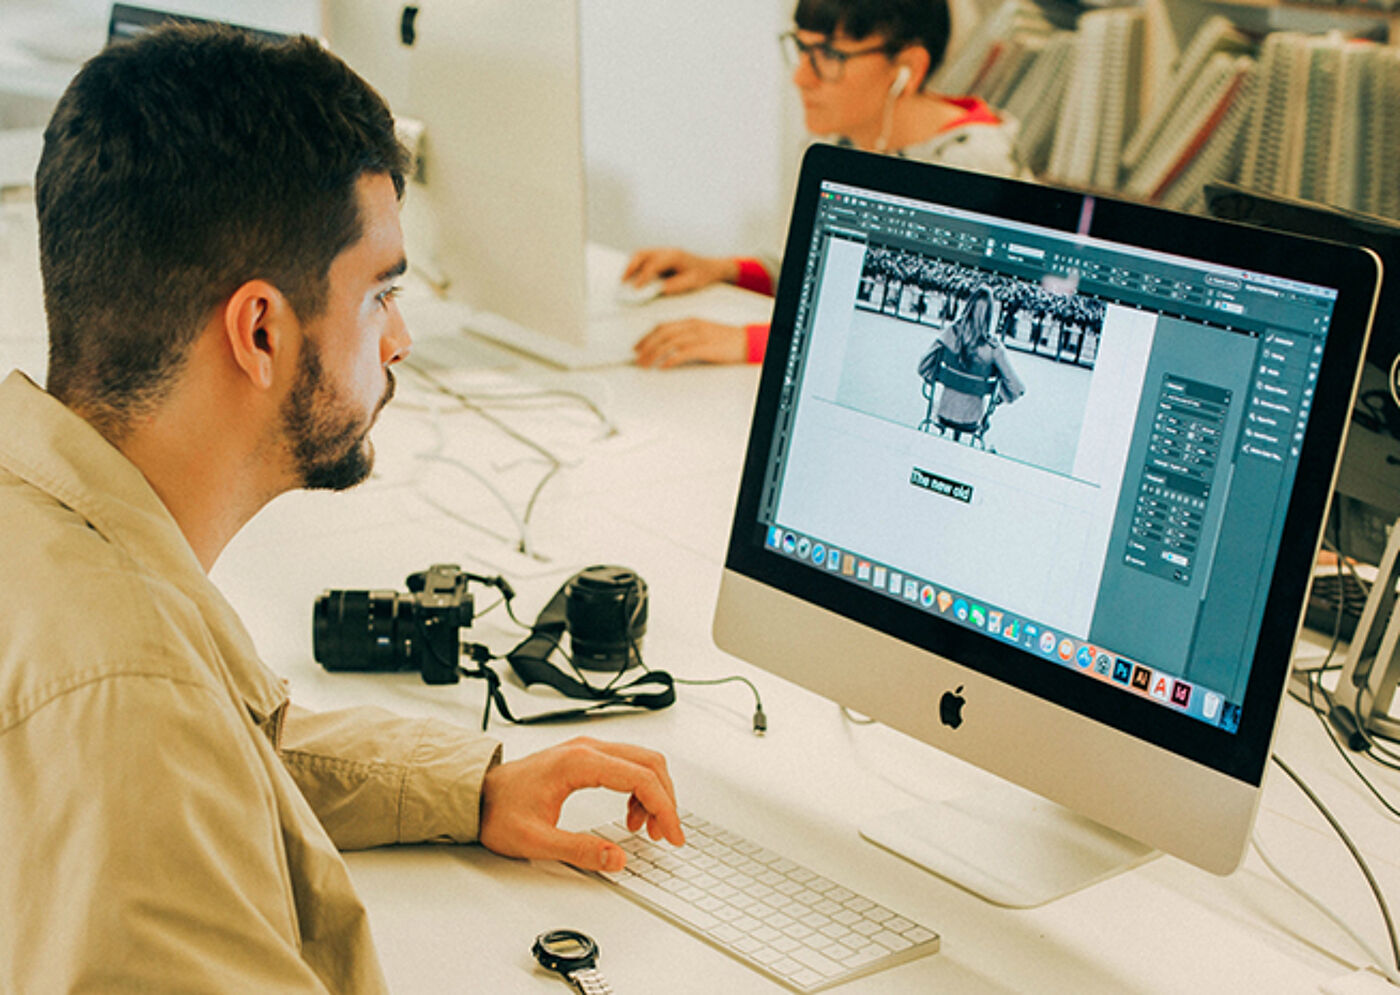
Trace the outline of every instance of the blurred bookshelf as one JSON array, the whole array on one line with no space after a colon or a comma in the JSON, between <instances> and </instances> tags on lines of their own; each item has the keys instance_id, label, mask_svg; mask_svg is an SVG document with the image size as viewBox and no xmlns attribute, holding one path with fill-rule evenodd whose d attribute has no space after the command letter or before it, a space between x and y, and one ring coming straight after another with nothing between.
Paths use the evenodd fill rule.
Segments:
<instances>
[{"instance_id":1,"label":"blurred bookshelf","mask_svg":"<svg viewBox=\"0 0 1400 995\"><path fill-rule=\"evenodd\" d=\"M1018 123L1017 151L1028 172L1047 183L1126 197L1184 211L1205 212L1205 184L1223 180L1253 190L1390 218L1400 217L1400 0L1375 0L1368 4L1177 0L1072 5L1006 0L988 8L942 65L931 86L940 93L977 95Z\"/></svg>"}]
</instances>

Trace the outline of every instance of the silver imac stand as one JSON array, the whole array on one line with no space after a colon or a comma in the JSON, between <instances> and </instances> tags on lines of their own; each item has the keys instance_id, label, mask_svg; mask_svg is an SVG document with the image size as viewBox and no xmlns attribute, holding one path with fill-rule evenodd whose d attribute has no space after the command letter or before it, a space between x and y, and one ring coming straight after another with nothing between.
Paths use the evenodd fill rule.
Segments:
<instances>
[{"instance_id":1,"label":"silver imac stand","mask_svg":"<svg viewBox=\"0 0 1400 995\"><path fill-rule=\"evenodd\" d=\"M1396 612L1397 561L1400 557L1400 519L1391 528L1389 537L1378 571L1351 642L1335 693L1338 704L1353 710L1358 723L1363 730L1391 738L1400 738L1400 723L1389 714L1400 676L1400 646L1400 613Z\"/></svg>"},{"instance_id":2,"label":"silver imac stand","mask_svg":"<svg viewBox=\"0 0 1400 995\"><path fill-rule=\"evenodd\" d=\"M1024 909L1037 907L1130 869L1156 856L1158 851L1061 806L1003 781L966 796L881 816L860 827L862 837L1000 907Z\"/></svg>"}]
</instances>

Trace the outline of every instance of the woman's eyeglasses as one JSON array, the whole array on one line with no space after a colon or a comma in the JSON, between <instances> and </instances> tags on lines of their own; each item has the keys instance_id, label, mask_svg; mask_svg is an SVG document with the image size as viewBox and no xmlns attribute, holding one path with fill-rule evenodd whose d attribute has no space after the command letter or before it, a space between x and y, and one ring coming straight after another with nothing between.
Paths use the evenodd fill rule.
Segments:
<instances>
[{"instance_id":1,"label":"woman's eyeglasses","mask_svg":"<svg viewBox=\"0 0 1400 995\"><path fill-rule=\"evenodd\" d=\"M848 61L855 58L878 54L891 55L895 50L887 43L859 49L844 50L833 47L829 39L816 43L806 43L799 38L796 33L791 31L778 36L789 68L795 68L802 58L806 58L817 77L824 82L838 82L842 79Z\"/></svg>"}]
</instances>

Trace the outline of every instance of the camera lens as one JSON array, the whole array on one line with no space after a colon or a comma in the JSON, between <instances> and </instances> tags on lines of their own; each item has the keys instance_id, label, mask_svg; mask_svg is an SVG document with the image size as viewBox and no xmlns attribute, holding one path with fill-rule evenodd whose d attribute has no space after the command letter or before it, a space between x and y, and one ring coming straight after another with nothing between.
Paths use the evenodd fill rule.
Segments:
<instances>
[{"instance_id":1,"label":"camera lens","mask_svg":"<svg viewBox=\"0 0 1400 995\"><path fill-rule=\"evenodd\" d=\"M414 650L414 600L412 596L388 590L327 590L316 599L313 616L313 652L316 660L329 670L370 672L416 669Z\"/></svg>"},{"instance_id":2,"label":"camera lens","mask_svg":"<svg viewBox=\"0 0 1400 995\"><path fill-rule=\"evenodd\" d=\"M620 566L596 565L579 572L566 586L565 616L573 660L580 668L597 671L621 671L637 664L641 641L647 625L647 587L635 572Z\"/></svg>"}]
</instances>

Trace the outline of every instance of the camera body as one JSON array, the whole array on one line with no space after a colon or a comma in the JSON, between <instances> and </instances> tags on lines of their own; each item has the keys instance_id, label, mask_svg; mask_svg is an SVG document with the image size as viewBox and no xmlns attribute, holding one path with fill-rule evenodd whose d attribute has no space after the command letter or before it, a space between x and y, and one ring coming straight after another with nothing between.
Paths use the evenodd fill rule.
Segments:
<instances>
[{"instance_id":1,"label":"camera body","mask_svg":"<svg viewBox=\"0 0 1400 995\"><path fill-rule=\"evenodd\" d=\"M456 564L436 564L407 578L408 593L386 590L325 590L316 600L313 613L313 655L327 670L342 672L385 672L417 670L428 684L447 684L459 682L460 631L470 626L474 616L474 598L467 586L469 578Z\"/></svg>"}]
</instances>

